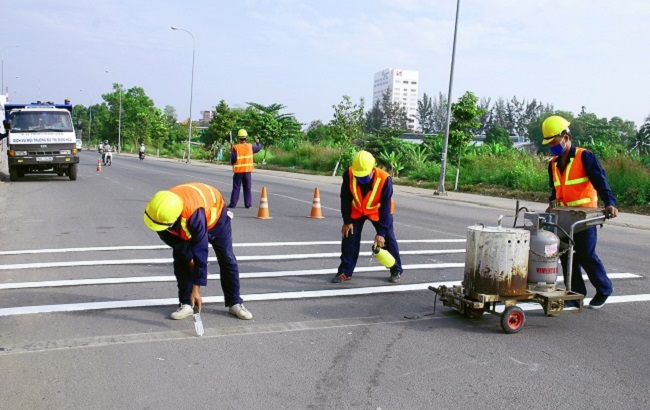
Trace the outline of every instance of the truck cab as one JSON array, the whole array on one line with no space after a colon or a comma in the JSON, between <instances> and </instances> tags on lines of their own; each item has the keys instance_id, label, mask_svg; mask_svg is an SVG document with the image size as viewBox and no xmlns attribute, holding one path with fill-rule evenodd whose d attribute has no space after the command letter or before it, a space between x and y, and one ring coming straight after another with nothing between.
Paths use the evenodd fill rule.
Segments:
<instances>
[{"instance_id":1,"label":"truck cab","mask_svg":"<svg viewBox=\"0 0 650 410\"><path fill-rule=\"evenodd\" d=\"M77 179L79 157L77 156L76 139L71 117L72 109L71 104L58 104L37 102L29 104L5 104L4 108L6 122L9 126L7 155L10 180L16 181L28 173L45 172L55 173L59 176L67 175L73 181Z\"/></svg>"}]
</instances>

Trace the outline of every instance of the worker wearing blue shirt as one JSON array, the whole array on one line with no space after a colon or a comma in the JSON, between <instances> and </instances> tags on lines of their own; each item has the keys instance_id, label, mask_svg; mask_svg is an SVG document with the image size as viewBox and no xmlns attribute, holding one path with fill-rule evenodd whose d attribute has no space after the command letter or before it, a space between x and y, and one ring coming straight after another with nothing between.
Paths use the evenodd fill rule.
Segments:
<instances>
[{"instance_id":1,"label":"worker wearing blue shirt","mask_svg":"<svg viewBox=\"0 0 650 410\"><path fill-rule=\"evenodd\" d=\"M368 151L361 151L354 155L352 166L344 172L341 188L341 213L343 219L341 253L341 261L336 275L332 280L333 284L351 280L359 255L362 229L366 220L370 220L376 230L375 245L386 249L395 259L395 265L391 267L389 282L394 283L399 282L402 270L398 244L393 231L393 190L392 179L388 173L375 167L376 163L374 158Z\"/></svg>"},{"instance_id":2,"label":"worker wearing blue shirt","mask_svg":"<svg viewBox=\"0 0 650 410\"><path fill-rule=\"evenodd\" d=\"M193 314L193 307L197 304L199 312L202 305L200 286L207 286L208 244L212 245L216 255L220 270L221 286L223 291L225 304L229 309L229 313L245 320L252 319L252 315L244 306L240 295L239 272L238 265L232 246L232 233L230 219L222 195L216 188L200 183L187 183L156 193L146 206L144 216L145 225L158 233L159 237L172 248L174 272L178 286L179 308L171 314L171 319L182 319Z\"/></svg>"},{"instance_id":3,"label":"worker wearing blue shirt","mask_svg":"<svg viewBox=\"0 0 650 410\"><path fill-rule=\"evenodd\" d=\"M549 211L555 206L563 206L589 208L598 208L598 196L604 202L606 215L611 218L617 217L616 200L606 178L606 173L593 153L585 149L577 147L572 144L568 121L561 116L551 116L542 123L543 144L548 145L554 157L549 164L548 170L551 191ZM589 304L591 308L597 309L603 306L613 291L613 287L602 262L596 254L597 236L597 227L593 226L574 234L574 253L572 268L571 290L586 296L587 292L580 268L584 269L590 281L597 291ZM567 255L563 254L561 259L565 276L567 271ZM565 306L576 306L575 301L566 301Z\"/></svg>"},{"instance_id":4,"label":"worker wearing blue shirt","mask_svg":"<svg viewBox=\"0 0 650 410\"><path fill-rule=\"evenodd\" d=\"M255 144L251 144L246 142L249 133L244 129L240 129L238 132L239 143L232 146L231 153L231 163L233 167L233 184L230 201L227 208L235 208L238 202L240 190L243 184L244 204L246 208L252 207L252 173L254 169L254 163L253 158L255 153L259 152L262 148L258 138L255 138Z\"/></svg>"}]
</instances>

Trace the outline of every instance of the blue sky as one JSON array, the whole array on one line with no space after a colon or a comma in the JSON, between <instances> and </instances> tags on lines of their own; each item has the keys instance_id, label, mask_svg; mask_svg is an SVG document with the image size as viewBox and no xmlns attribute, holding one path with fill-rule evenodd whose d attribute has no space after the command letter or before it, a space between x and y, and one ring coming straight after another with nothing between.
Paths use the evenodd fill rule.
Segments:
<instances>
[{"instance_id":1,"label":"blue sky","mask_svg":"<svg viewBox=\"0 0 650 410\"><path fill-rule=\"evenodd\" d=\"M390 67L420 71L420 93L435 94L448 91L456 0L301 0L179 1L168 0L119 0L77 1L25 0L2 3L2 37L0 41L4 82L12 101L61 100L67 97L80 104L97 103L116 81L127 87L141 86L158 107L174 106L182 119L189 113L193 39L186 33L171 30L171 25L190 31L196 39L192 117L198 120L199 114L224 100L231 106L246 106L246 102L279 103L288 107L282 112L294 113L300 122L330 121L334 106L347 94L356 102L364 97L367 110L371 104L374 73ZM645 0L610 1L600 0L461 0L453 90L453 100L470 90L480 97L534 99L577 114L582 106L601 117L619 116L640 125L650 113L650 53L646 52L650 41L650 4Z\"/></svg>"}]
</instances>

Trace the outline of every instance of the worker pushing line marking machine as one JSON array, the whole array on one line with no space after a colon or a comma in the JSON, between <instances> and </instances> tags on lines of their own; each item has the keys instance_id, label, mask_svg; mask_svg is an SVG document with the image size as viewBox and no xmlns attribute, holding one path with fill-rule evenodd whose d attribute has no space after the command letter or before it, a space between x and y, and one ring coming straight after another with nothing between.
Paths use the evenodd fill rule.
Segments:
<instances>
[{"instance_id":1,"label":"worker pushing line marking machine","mask_svg":"<svg viewBox=\"0 0 650 410\"><path fill-rule=\"evenodd\" d=\"M524 225L517 228L518 213L527 208L520 208L518 200L513 228L501 227L501 216L496 227L487 227L481 224L468 227L464 279L461 286L428 287L436 293L435 307L438 295L444 306L450 307L470 318L482 317L485 312L501 316L500 323L504 333L518 333L525 324L524 310L517 306L517 302L535 302L541 305L546 315L550 316L562 313L582 311L584 295L571 290L572 264L575 233L596 225L602 225L607 217L602 209L592 209L564 207L552 209L550 213L524 212ZM561 289L556 286L560 255L568 253L566 289ZM501 314L496 308L499 302L506 306ZM566 310L568 305L577 303L577 309Z\"/></svg>"}]
</instances>

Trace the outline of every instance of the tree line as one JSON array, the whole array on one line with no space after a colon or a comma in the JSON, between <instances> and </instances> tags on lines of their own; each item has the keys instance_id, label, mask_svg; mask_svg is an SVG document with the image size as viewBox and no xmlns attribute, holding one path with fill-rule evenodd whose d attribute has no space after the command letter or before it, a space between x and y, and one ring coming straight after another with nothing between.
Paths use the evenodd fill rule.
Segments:
<instances>
[{"instance_id":1,"label":"tree line","mask_svg":"<svg viewBox=\"0 0 650 410\"><path fill-rule=\"evenodd\" d=\"M230 107L223 99L215 106L213 118L206 125L201 121L179 121L174 107L157 108L141 87L124 88L121 84L114 83L111 92L102 95L102 102L87 107L80 104L74 106L73 117L77 129L89 145L105 140L115 145L120 132L124 150L133 150L141 143L172 155L183 155L187 144L188 126L192 126L193 142L198 143L196 150L210 152L229 143L231 134L241 128L247 129L250 134L259 137L265 147L298 145L302 140L337 147L342 159L345 152L362 140L389 139L408 132L409 119L405 108L399 102L392 102L389 90L366 112L363 98L356 103L347 95L336 105L332 106L333 113L330 122L313 121L307 126L297 120L294 114L282 112L288 107L278 103L269 105L247 102L245 107ZM449 148L458 158L475 135L485 135L485 143L511 146L511 134L527 138L542 152L547 148L542 145L541 122L550 115L559 114L570 120L573 137L579 145L586 145L602 154L609 155L626 152L641 156L650 156L650 115L637 131L634 122L615 117L608 119L587 111L585 107L576 115L570 112L555 110L551 104L517 98L479 99L471 92L467 92L452 105L452 116L450 125ZM419 101L416 117L428 146L437 145L444 134L447 111L447 97L441 92L434 99L425 93Z\"/></svg>"}]
</instances>

